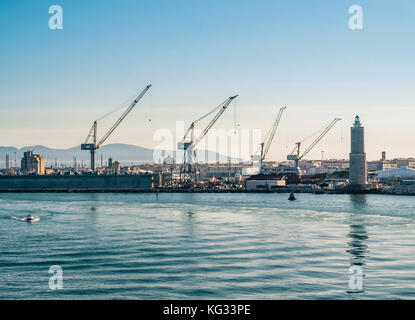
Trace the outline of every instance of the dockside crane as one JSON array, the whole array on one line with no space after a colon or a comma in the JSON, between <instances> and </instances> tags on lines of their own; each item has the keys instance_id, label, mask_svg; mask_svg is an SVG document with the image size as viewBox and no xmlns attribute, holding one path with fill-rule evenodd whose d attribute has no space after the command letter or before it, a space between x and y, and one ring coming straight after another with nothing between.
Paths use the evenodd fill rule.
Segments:
<instances>
[{"instance_id":1,"label":"dockside crane","mask_svg":"<svg viewBox=\"0 0 415 320\"><path fill-rule=\"evenodd\" d=\"M336 118L333 120L321 130L319 131L315 134L306 138L299 142L297 142L295 147L291 154L287 156L287 160L294 160L295 162L295 167L298 172L299 172L299 161L313 149L317 144L330 130L338 121L343 120L340 118ZM317 134L319 134L315 140L308 146L304 152L300 155L300 148L302 143L308 139Z\"/></svg>"},{"instance_id":2,"label":"dockside crane","mask_svg":"<svg viewBox=\"0 0 415 320\"><path fill-rule=\"evenodd\" d=\"M262 163L265 159L269 150L279 124L283 113L287 106L285 106L280 108L277 116L271 129L266 136L264 140L260 145L261 149L260 161L259 165L259 169L261 172L262 167Z\"/></svg>"},{"instance_id":3,"label":"dockside crane","mask_svg":"<svg viewBox=\"0 0 415 320\"><path fill-rule=\"evenodd\" d=\"M98 142L97 138L98 120L95 120L91 128L85 141L81 146L81 150L86 150L90 151L91 159L91 167L92 171L95 171L95 158L96 150L100 148L102 145L109 137L136 105L150 88L152 85L147 85L135 99L131 103L128 107L118 119L100 140Z\"/></svg>"},{"instance_id":4,"label":"dockside crane","mask_svg":"<svg viewBox=\"0 0 415 320\"><path fill-rule=\"evenodd\" d=\"M199 170L194 160L195 155L194 153L194 149L201 140L206 136L209 131L221 116L230 104L238 95L230 97L218 106L203 116L196 120L192 122L185 134L182 140L178 144L178 149L184 151L183 159L183 163L180 169L180 182L198 174ZM199 137L195 138L195 132L194 134L195 125L199 122L215 112L218 111L212 119Z\"/></svg>"}]
</instances>

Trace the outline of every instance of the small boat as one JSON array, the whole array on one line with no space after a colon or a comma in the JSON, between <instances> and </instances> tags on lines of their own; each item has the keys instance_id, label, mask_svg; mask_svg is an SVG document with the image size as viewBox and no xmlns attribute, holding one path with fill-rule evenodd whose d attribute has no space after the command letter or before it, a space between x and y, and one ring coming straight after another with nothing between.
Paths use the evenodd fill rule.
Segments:
<instances>
[{"instance_id":1,"label":"small boat","mask_svg":"<svg viewBox=\"0 0 415 320\"><path fill-rule=\"evenodd\" d=\"M25 220L25 221L30 222L34 222L39 221L40 218L38 217L36 217L31 214L29 214Z\"/></svg>"},{"instance_id":2,"label":"small boat","mask_svg":"<svg viewBox=\"0 0 415 320\"><path fill-rule=\"evenodd\" d=\"M293 192L291 190L288 200L292 201L297 199L296 198Z\"/></svg>"}]
</instances>

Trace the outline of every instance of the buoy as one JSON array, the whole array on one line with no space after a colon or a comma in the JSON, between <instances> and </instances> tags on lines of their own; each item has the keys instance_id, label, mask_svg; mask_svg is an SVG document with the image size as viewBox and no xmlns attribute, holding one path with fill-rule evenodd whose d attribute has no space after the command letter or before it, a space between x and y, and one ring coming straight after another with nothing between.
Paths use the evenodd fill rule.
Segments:
<instances>
[{"instance_id":1,"label":"buoy","mask_svg":"<svg viewBox=\"0 0 415 320\"><path fill-rule=\"evenodd\" d=\"M292 200L290 201L295 200L296 200L294 193L291 191L289 196L288 200Z\"/></svg>"}]
</instances>

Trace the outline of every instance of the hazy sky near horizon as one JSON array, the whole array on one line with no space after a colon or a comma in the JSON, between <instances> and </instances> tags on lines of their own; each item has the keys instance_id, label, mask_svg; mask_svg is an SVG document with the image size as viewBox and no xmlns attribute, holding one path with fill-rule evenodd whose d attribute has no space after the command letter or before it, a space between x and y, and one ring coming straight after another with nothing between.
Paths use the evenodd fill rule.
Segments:
<instances>
[{"instance_id":1,"label":"hazy sky near horizon","mask_svg":"<svg viewBox=\"0 0 415 320\"><path fill-rule=\"evenodd\" d=\"M160 142L153 140L154 131L162 128L175 129L176 121L184 121L187 125L235 93L241 95L217 123L216 128L232 129L236 122L240 128L269 130L280 106L288 105L269 154L269 159L282 160L293 149L294 143L313 133L336 117L343 118L307 157L320 159L322 150L325 158L348 158L351 126L355 115L359 114L366 129L366 149L369 160L380 158L381 151L386 151L389 158L415 155L414 135L415 67L415 2L411 0L290 0L206 0L72 1L66 0L36 1L0 1L0 145L17 147L40 145L57 148L73 147L83 142L93 121L120 104L151 82L152 88L107 142L133 144L154 149ZM49 7L56 4L63 8L63 30L49 30ZM350 5L360 5L363 9L363 30L349 30ZM101 134L117 119L115 115L103 122L99 128Z\"/></svg>"}]
</instances>

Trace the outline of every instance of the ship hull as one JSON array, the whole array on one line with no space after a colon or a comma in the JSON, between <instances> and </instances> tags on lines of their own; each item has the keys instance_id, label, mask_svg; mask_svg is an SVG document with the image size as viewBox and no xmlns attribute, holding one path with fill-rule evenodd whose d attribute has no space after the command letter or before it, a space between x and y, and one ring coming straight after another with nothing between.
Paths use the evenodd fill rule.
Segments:
<instances>
[{"instance_id":1,"label":"ship hull","mask_svg":"<svg viewBox=\"0 0 415 320\"><path fill-rule=\"evenodd\" d=\"M250 176L249 179L258 180L273 180L273 179L277 180L286 179L286 185L295 184L321 184L327 176L327 173L322 173L310 175L303 175L299 176L298 174L292 173L275 173L271 174L259 174Z\"/></svg>"}]
</instances>

